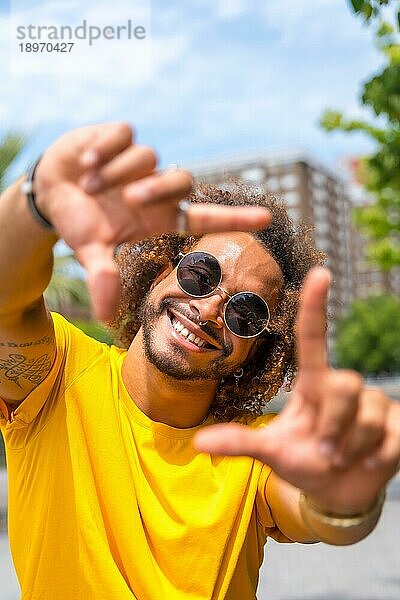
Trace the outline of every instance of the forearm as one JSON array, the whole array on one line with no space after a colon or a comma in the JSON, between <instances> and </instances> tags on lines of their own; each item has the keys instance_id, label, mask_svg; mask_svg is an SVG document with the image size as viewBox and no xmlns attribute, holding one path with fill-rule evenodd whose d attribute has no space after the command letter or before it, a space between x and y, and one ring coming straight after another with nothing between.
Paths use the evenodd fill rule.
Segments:
<instances>
[{"instance_id":1,"label":"forearm","mask_svg":"<svg viewBox=\"0 0 400 600\"><path fill-rule=\"evenodd\" d=\"M271 473L267 482L266 493L266 497L274 522L282 533L291 540L302 543L314 543L320 540L310 532L301 515L299 502L300 498L300 490L281 479L275 473Z\"/></svg>"},{"instance_id":2,"label":"forearm","mask_svg":"<svg viewBox=\"0 0 400 600\"><path fill-rule=\"evenodd\" d=\"M324 510L319 506L315 504L303 493L300 494L299 504L301 516L305 524L311 533L322 541L332 545L350 545L362 540L366 537L373 531L379 520L382 510L385 498L385 493L383 490L378 497L364 511L351 514L346 511L346 514L336 513Z\"/></svg>"},{"instance_id":3,"label":"forearm","mask_svg":"<svg viewBox=\"0 0 400 600\"><path fill-rule=\"evenodd\" d=\"M41 227L35 220L30 212L26 198L20 189L22 179L4 191L0 198L0 229L1 233L0 244L0 319L5 322L9 319L15 319L39 300L48 284L51 276L53 260L52 251L53 246L57 239L55 235Z\"/></svg>"}]
</instances>

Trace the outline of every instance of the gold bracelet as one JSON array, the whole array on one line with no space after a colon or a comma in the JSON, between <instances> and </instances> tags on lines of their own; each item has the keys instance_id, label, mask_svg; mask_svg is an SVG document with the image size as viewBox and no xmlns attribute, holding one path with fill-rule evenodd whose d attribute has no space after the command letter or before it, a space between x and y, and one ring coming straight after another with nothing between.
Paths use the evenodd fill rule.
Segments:
<instances>
[{"instance_id":1,"label":"gold bracelet","mask_svg":"<svg viewBox=\"0 0 400 600\"><path fill-rule=\"evenodd\" d=\"M317 506L308 498L304 492L300 492L299 509L304 522L311 534L321 541L333 545L348 545L359 541L366 537L374 528L378 522L381 514L386 494L383 490L369 509L363 513L347 516L326 512Z\"/></svg>"}]
</instances>

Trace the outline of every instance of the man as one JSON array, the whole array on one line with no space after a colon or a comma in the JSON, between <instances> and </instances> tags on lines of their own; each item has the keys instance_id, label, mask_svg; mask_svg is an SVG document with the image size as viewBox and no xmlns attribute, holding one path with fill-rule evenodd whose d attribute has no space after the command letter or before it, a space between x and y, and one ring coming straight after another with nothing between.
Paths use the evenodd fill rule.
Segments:
<instances>
[{"instance_id":1,"label":"man","mask_svg":"<svg viewBox=\"0 0 400 600\"><path fill-rule=\"evenodd\" d=\"M45 153L21 191L23 179L4 193L0 205L1 246L0 253L0 363L1 427L6 443L9 477L9 531L12 554L24 599L212 599L243 600L254 598L267 535L282 541L353 543L368 534L379 520L385 484L394 475L400 456L399 408L378 391L365 389L357 373L329 369L325 351L325 307L330 275L319 266L309 274L303 288L297 328L298 375L290 402L279 417L258 416L266 402L294 372L294 321L301 286L307 270L321 259L305 234L294 230L281 205L241 186L232 191L206 187L192 193L193 206L178 206L178 201L191 193L191 177L180 170L157 174L153 151L133 144L131 129L125 125L115 124L80 129L63 137ZM58 237L67 240L86 269L97 318L110 319L128 350L106 346L88 338L59 315L48 313L41 297L51 274L51 249ZM177 227L188 235L159 235ZM119 278L117 263L121 271L122 293L118 311Z\"/></svg>"}]
</instances>

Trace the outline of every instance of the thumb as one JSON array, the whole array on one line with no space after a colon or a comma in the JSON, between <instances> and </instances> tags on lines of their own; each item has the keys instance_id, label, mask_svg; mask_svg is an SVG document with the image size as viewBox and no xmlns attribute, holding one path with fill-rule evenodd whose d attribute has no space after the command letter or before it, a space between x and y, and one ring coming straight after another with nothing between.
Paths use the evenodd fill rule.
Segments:
<instances>
[{"instance_id":1,"label":"thumb","mask_svg":"<svg viewBox=\"0 0 400 600\"><path fill-rule=\"evenodd\" d=\"M119 301L120 289L120 278L118 269L114 259L114 248L100 243L92 243L80 248L76 253L79 262L84 266L88 273L88 278L87 282L91 298L94 316L98 321L106 321L112 319Z\"/></svg>"},{"instance_id":2,"label":"thumb","mask_svg":"<svg viewBox=\"0 0 400 600\"><path fill-rule=\"evenodd\" d=\"M247 426L236 424L220 424L206 427L197 433L194 439L194 444L197 450L213 454L236 456L249 456L270 464L274 461L277 449L277 437L272 430L272 426L268 426L268 432L265 427L255 430Z\"/></svg>"}]
</instances>

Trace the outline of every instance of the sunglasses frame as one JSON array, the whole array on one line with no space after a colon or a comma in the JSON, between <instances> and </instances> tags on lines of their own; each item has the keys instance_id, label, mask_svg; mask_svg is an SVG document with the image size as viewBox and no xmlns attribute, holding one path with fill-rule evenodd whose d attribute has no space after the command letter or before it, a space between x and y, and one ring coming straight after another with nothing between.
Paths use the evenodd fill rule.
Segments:
<instances>
[{"instance_id":1,"label":"sunglasses frame","mask_svg":"<svg viewBox=\"0 0 400 600\"><path fill-rule=\"evenodd\" d=\"M248 290L243 291L230 295L220 284L223 278L221 265L217 258L212 254L208 252L199 250L194 250L184 254L181 251L173 261L176 271L177 282L180 288L187 296L195 298L206 298L212 296L216 290L222 291L228 298L224 303L223 320L225 325L230 332L237 337L244 339L251 339L262 336L264 334L270 332L268 325L270 321L270 311L269 306L265 299L256 293ZM244 293L251 294L258 297L265 305L267 309L268 318L266 324L261 331L253 335L245 336L232 331L227 322L226 317L226 312L228 305L234 297ZM198 253L202 253L214 259L218 264L220 271L220 278L218 283L208 294L202 295L194 295L187 292L180 283L178 277L178 269L183 259L192 254L196 254Z\"/></svg>"}]
</instances>

